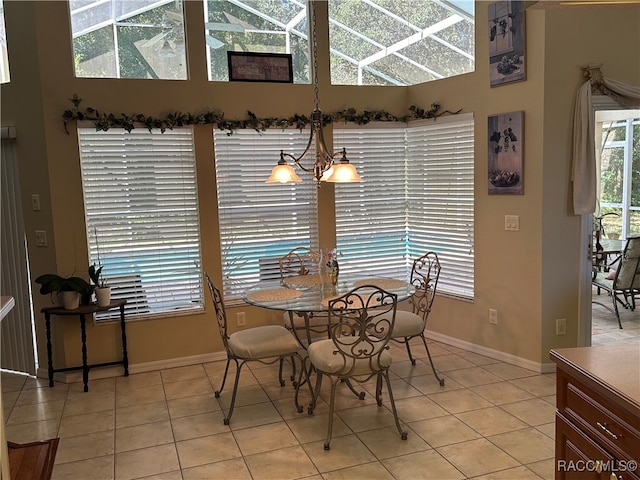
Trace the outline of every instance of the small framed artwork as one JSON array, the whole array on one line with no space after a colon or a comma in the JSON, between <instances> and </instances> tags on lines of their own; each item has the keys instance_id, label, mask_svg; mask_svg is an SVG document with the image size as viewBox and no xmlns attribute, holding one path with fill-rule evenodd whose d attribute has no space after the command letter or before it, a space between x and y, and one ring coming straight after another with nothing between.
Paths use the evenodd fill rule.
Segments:
<instances>
[{"instance_id":1,"label":"small framed artwork","mask_svg":"<svg viewBox=\"0 0 640 480\"><path fill-rule=\"evenodd\" d=\"M490 4L488 14L490 78L490 86L493 87L524 80L526 79L525 36L525 21L523 1L519 0L506 0Z\"/></svg>"},{"instance_id":2,"label":"small framed artwork","mask_svg":"<svg viewBox=\"0 0 640 480\"><path fill-rule=\"evenodd\" d=\"M488 194L524 194L524 171L523 167L524 127L523 121L524 113L523 111L500 114L488 117Z\"/></svg>"},{"instance_id":3,"label":"small framed artwork","mask_svg":"<svg viewBox=\"0 0 640 480\"><path fill-rule=\"evenodd\" d=\"M253 52L239 52L227 51L228 63L229 81L236 81L271 82L289 83L293 83L292 54L255 53Z\"/></svg>"}]
</instances>

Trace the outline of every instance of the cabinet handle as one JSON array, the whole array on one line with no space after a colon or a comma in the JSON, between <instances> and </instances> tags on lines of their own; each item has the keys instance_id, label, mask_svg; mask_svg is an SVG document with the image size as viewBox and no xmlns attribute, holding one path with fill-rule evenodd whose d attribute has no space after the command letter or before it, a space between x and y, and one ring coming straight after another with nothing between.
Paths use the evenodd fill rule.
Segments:
<instances>
[{"instance_id":1,"label":"cabinet handle","mask_svg":"<svg viewBox=\"0 0 640 480\"><path fill-rule=\"evenodd\" d=\"M622 434L618 435L617 435L608 429L608 426L606 422L604 423L597 422L597 426L603 431L610 436L615 440L617 440L622 437Z\"/></svg>"}]
</instances>

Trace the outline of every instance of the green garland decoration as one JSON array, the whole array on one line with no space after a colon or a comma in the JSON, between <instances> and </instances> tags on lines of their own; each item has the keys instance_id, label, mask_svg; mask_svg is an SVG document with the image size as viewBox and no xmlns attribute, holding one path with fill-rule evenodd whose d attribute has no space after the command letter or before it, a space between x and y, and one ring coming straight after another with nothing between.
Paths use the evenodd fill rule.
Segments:
<instances>
[{"instance_id":1,"label":"green garland decoration","mask_svg":"<svg viewBox=\"0 0 640 480\"><path fill-rule=\"evenodd\" d=\"M90 107L81 110L80 106L82 99L75 93L70 100L74 106L63 113L64 130L68 133L67 123L74 121L89 121L93 122L97 131L106 131L112 128L122 128L128 132L132 131L136 124L142 124L150 131L154 129L166 130L191 125L214 125L232 135L236 130L250 128L259 132L274 127L280 128L295 127L301 130L310 124L310 118L304 115L295 114L288 118L277 118L273 117L259 118L251 112L247 112L248 118L241 120L227 120L222 112L208 111L198 114L175 112L169 113L165 118L156 118L140 114L127 115L123 113L119 114L101 112ZM353 107L330 114L323 114L323 126L336 121L348 122L364 125L373 121L394 122L405 122L411 119L426 119L435 118L447 114L459 114L462 109L456 111L442 110L438 102L432 104L430 109L426 110L413 105L409 108L410 114L402 117L397 117L383 110L377 111L365 111L359 114Z\"/></svg>"}]
</instances>

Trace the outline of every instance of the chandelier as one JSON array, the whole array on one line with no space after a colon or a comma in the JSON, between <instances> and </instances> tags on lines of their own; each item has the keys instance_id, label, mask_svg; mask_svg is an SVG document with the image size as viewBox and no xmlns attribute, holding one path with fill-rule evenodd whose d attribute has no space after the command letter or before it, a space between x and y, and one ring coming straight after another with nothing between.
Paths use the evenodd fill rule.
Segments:
<instances>
[{"instance_id":1,"label":"chandelier","mask_svg":"<svg viewBox=\"0 0 640 480\"><path fill-rule=\"evenodd\" d=\"M277 164L273 169L266 183L298 183L303 182L292 166L288 164L287 160L291 160L297 167L306 172L313 172L314 178L319 188L322 181L333 182L358 182L363 181L354 166L350 163L346 155L346 149L342 148L338 153L332 153L332 150L327 147L323 132L323 115L319 107L319 90L318 83L316 20L316 0L310 2L312 9L312 50L315 100L314 107L310 117L311 128L309 140L305 149L298 157L280 150L280 158ZM301 162L309 151L314 141L314 136L317 140L315 163L311 166L304 166ZM336 161L338 154L340 158Z\"/></svg>"}]
</instances>

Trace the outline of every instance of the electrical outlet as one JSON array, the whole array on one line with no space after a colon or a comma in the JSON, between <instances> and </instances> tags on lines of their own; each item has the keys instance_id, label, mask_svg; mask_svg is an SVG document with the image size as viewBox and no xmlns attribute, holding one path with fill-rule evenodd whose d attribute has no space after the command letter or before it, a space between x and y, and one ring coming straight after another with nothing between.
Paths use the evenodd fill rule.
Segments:
<instances>
[{"instance_id":1,"label":"electrical outlet","mask_svg":"<svg viewBox=\"0 0 640 480\"><path fill-rule=\"evenodd\" d=\"M237 326L241 327L242 326L246 326L246 321L245 312L237 312L236 315L236 320Z\"/></svg>"},{"instance_id":2,"label":"electrical outlet","mask_svg":"<svg viewBox=\"0 0 640 480\"><path fill-rule=\"evenodd\" d=\"M498 321L498 311L495 309L489 309L489 322L490 324L497 325Z\"/></svg>"},{"instance_id":3,"label":"electrical outlet","mask_svg":"<svg viewBox=\"0 0 640 480\"><path fill-rule=\"evenodd\" d=\"M39 230L35 230L35 245L39 247L46 247L47 245L47 235L46 231Z\"/></svg>"},{"instance_id":4,"label":"electrical outlet","mask_svg":"<svg viewBox=\"0 0 640 480\"><path fill-rule=\"evenodd\" d=\"M556 319L556 335L565 335L566 333L566 319Z\"/></svg>"}]
</instances>

